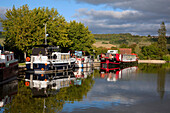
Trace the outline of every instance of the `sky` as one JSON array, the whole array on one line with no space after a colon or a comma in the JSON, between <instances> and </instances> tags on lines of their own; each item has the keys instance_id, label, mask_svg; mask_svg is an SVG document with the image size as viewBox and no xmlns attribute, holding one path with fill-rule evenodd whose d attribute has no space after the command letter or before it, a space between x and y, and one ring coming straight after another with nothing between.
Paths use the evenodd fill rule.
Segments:
<instances>
[{"instance_id":1,"label":"sky","mask_svg":"<svg viewBox=\"0 0 170 113\"><path fill-rule=\"evenodd\" d=\"M160 28L160 24L164 21L166 26L168 37L170 34L170 0L0 0L0 17L4 18L6 16L4 16L6 9L11 9L14 5L17 9L23 5L27 4L29 7L29 9L32 9L40 7L44 7L53 8L57 9L60 15L61 15L69 22L73 20L84 23L84 25L88 27L91 32L95 34L111 34L116 33L114 34L123 33L130 33L134 35L158 35L158 29ZM2 26L1 28L0 26L0 31L2 31ZM1 22L0 25L1 26Z\"/></svg>"}]
</instances>

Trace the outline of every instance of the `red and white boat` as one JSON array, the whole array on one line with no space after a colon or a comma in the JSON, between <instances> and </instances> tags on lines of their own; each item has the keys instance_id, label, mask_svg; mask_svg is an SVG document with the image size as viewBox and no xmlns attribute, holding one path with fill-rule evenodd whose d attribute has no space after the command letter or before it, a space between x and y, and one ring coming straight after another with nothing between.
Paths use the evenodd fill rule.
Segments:
<instances>
[{"instance_id":1,"label":"red and white boat","mask_svg":"<svg viewBox=\"0 0 170 113\"><path fill-rule=\"evenodd\" d=\"M136 55L134 54L128 55L130 54L120 54L113 52L115 53L107 52L109 53L101 54L100 60L101 62L101 69L105 69L109 70L107 69L111 70L122 64L124 64L137 63L138 60Z\"/></svg>"},{"instance_id":2,"label":"red and white boat","mask_svg":"<svg viewBox=\"0 0 170 113\"><path fill-rule=\"evenodd\" d=\"M14 53L9 51L3 51L3 53L0 49L0 84L2 84L11 80L13 80L14 77L17 77L18 71L18 60L14 58Z\"/></svg>"}]
</instances>

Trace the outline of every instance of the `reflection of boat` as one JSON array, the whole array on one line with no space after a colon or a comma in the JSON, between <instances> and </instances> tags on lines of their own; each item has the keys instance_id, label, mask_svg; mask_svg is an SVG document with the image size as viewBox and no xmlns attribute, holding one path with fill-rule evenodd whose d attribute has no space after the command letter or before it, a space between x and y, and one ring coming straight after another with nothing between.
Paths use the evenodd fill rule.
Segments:
<instances>
[{"instance_id":1,"label":"reflection of boat","mask_svg":"<svg viewBox=\"0 0 170 113\"><path fill-rule=\"evenodd\" d=\"M67 70L72 69L76 60L75 58L70 58L70 52L66 53L63 53L59 52L59 48L57 47L50 47L46 45L42 45L44 46L38 46L34 48L33 49L32 53L31 58L27 57L26 67L28 72L36 72L34 73L43 72L48 72L62 70Z\"/></svg>"},{"instance_id":2,"label":"reflection of boat","mask_svg":"<svg viewBox=\"0 0 170 113\"><path fill-rule=\"evenodd\" d=\"M73 80L74 81L76 79L74 75L73 76L73 72L55 72L57 73L43 74L33 74L27 73L25 79L25 85L31 88L34 96L42 96L49 95L47 94L52 92L46 92L47 89L55 89L55 91L53 92L60 90L60 88L67 87L69 87Z\"/></svg>"},{"instance_id":3,"label":"reflection of boat","mask_svg":"<svg viewBox=\"0 0 170 113\"><path fill-rule=\"evenodd\" d=\"M41 89L46 88L50 85L51 87L51 85L54 86L53 82L54 83L58 81L56 80L65 80L67 79L72 80L70 79L75 78L72 72L68 72L69 71L65 72L61 72L46 74L34 74L26 73L25 81L25 85L28 86L30 86L32 88L36 88Z\"/></svg>"},{"instance_id":4,"label":"reflection of boat","mask_svg":"<svg viewBox=\"0 0 170 113\"><path fill-rule=\"evenodd\" d=\"M76 80L74 80L74 85L81 85L82 84L82 80L85 78L86 78L93 73L93 72L92 68L75 68L74 73L73 71L75 78L76 76Z\"/></svg>"},{"instance_id":5,"label":"reflection of boat","mask_svg":"<svg viewBox=\"0 0 170 113\"><path fill-rule=\"evenodd\" d=\"M7 104L11 103L13 98L16 93L17 95L18 87L18 81L16 80L12 81L10 83L4 84L1 86L0 87L0 107L2 107Z\"/></svg>"},{"instance_id":6,"label":"reflection of boat","mask_svg":"<svg viewBox=\"0 0 170 113\"><path fill-rule=\"evenodd\" d=\"M91 55L85 56L83 54L84 51L75 51L75 53L72 53L72 57L75 57L76 59L75 67L79 67L83 68L92 67L93 65L93 59Z\"/></svg>"},{"instance_id":7,"label":"reflection of boat","mask_svg":"<svg viewBox=\"0 0 170 113\"><path fill-rule=\"evenodd\" d=\"M137 69L138 69L137 66L132 66L134 67L121 68L123 69L119 68L121 69L117 69L110 71L101 71L101 76L100 74L101 78L107 79L107 81L117 81L119 79L127 79L133 77L133 74L136 73Z\"/></svg>"},{"instance_id":8,"label":"reflection of boat","mask_svg":"<svg viewBox=\"0 0 170 113\"><path fill-rule=\"evenodd\" d=\"M92 68L75 68L74 72L73 72L76 78L87 78L88 75L91 75L93 71Z\"/></svg>"},{"instance_id":9,"label":"reflection of boat","mask_svg":"<svg viewBox=\"0 0 170 113\"><path fill-rule=\"evenodd\" d=\"M0 84L7 82L11 80L13 80L14 77L15 79L18 73L18 60L14 58L14 53L12 52L7 51L3 51L3 53L0 49Z\"/></svg>"}]
</instances>

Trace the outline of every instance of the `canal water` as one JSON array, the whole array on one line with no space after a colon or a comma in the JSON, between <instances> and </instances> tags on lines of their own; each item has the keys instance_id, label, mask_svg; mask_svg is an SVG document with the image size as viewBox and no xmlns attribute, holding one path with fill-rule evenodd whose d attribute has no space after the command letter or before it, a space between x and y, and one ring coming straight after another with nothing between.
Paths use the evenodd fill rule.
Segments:
<instances>
[{"instance_id":1,"label":"canal water","mask_svg":"<svg viewBox=\"0 0 170 113\"><path fill-rule=\"evenodd\" d=\"M12 81L6 84L0 85L0 112L13 113L51 113L55 112L64 113L104 113L114 113L112 112L121 113L170 113L170 64L139 64L136 66L127 66L123 68L113 70L112 72L107 72L103 71L98 68L93 69L89 68L81 69L77 69L67 72L60 72L48 74L36 74L22 73L20 79Z\"/></svg>"}]
</instances>

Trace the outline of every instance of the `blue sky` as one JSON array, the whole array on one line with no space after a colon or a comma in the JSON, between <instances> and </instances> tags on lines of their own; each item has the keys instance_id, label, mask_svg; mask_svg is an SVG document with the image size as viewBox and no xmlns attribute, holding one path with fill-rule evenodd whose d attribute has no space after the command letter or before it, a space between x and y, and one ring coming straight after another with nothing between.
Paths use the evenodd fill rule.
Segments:
<instances>
[{"instance_id":1,"label":"blue sky","mask_svg":"<svg viewBox=\"0 0 170 113\"><path fill-rule=\"evenodd\" d=\"M18 8L23 5L28 4L29 8L32 9L40 7L43 7L54 8L58 10L59 14L63 15L68 22L71 20L76 20L76 18L74 18L74 14L76 13L76 10L83 8L88 8L98 10L102 10L100 9L105 10L110 9L112 8L106 7L103 5L96 6L89 4L80 4L75 2L77 1L71 0L1 0L0 8L1 7L8 8L12 8L13 6L13 5L17 8Z\"/></svg>"},{"instance_id":2,"label":"blue sky","mask_svg":"<svg viewBox=\"0 0 170 113\"><path fill-rule=\"evenodd\" d=\"M32 9L40 7L45 7L54 8L58 10L59 14L63 15L68 22L72 20L76 20L76 21L84 23L89 29L93 33L131 33L135 35L157 35L157 32L160 27L161 22L164 21L166 25L168 36L170 33L170 11L169 13L170 5L169 7L170 1L168 0L149 0L151 1L145 0L0 0L0 16L3 17L6 9L12 8L14 4L17 8L23 5L28 4L29 8ZM1 31L3 29L1 28L0 28Z\"/></svg>"}]
</instances>

